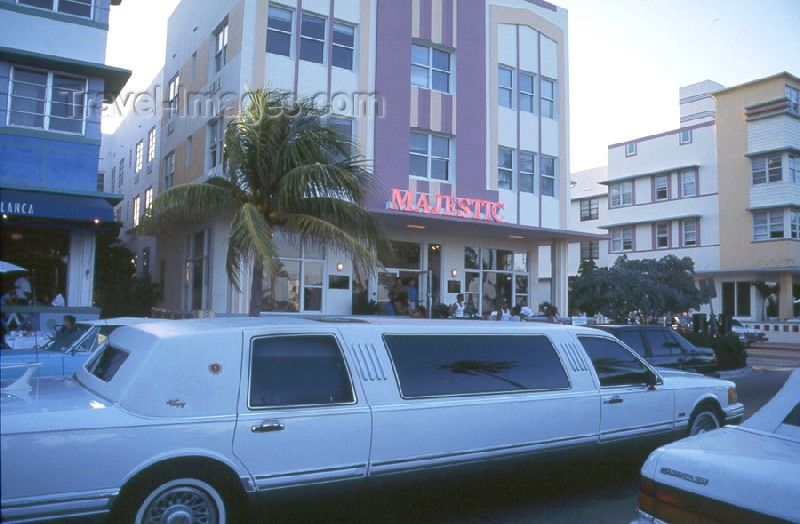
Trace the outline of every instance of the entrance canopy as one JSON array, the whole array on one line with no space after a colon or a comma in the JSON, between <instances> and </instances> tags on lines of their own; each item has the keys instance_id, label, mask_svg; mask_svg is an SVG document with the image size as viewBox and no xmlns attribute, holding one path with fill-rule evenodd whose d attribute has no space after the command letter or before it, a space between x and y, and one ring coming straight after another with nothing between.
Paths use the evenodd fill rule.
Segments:
<instances>
[{"instance_id":1,"label":"entrance canopy","mask_svg":"<svg viewBox=\"0 0 800 524\"><path fill-rule=\"evenodd\" d=\"M114 221L113 208L107 194L87 195L1 188L0 193L0 214L5 216L23 219L28 218L36 218L57 219L81 222L110 222Z\"/></svg>"}]
</instances>

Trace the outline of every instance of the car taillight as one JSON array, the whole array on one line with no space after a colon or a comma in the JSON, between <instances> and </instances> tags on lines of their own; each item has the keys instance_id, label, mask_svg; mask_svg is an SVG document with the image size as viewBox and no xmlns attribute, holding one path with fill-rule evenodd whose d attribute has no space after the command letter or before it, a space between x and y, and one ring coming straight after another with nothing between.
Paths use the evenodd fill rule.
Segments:
<instances>
[{"instance_id":1,"label":"car taillight","mask_svg":"<svg viewBox=\"0 0 800 524\"><path fill-rule=\"evenodd\" d=\"M728 404L734 404L737 400L737 394L736 389L737 388L733 387L728 389Z\"/></svg>"}]
</instances>

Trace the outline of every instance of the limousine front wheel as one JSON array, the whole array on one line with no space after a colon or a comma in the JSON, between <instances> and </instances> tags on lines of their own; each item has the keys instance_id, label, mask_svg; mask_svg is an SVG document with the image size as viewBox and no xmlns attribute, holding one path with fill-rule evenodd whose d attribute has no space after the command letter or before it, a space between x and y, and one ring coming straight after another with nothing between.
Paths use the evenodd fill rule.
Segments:
<instances>
[{"instance_id":1,"label":"limousine front wheel","mask_svg":"<svg viewBox=\"0 0 800 524\"><path fill-rule=\"evenodd\" d=\"M691 418L689 426L689 435L692 436L701 434L712 430L717 429L721 426L720 417L714 408L709 406L701 406L695 414Z\"/></svg>"}]
</instances>

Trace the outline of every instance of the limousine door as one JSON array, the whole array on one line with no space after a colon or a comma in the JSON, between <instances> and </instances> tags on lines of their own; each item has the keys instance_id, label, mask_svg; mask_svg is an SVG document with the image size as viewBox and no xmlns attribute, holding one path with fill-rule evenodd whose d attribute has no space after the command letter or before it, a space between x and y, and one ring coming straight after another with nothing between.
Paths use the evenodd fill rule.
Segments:
<instances>
[{"instance_id":1,"label":"limousine door","mask_svg":"<svg viewBox=\"0 0 800 524\"><path fill-rule=\"evenodd\" d=\"M632 439L648 439L659 440L666 439L672 433L674 422L674 392L657 385L649 388L647 376L650 372L648 367L630 351L615 341L603 337L581 336L578 337L591 360L599 380L601 392L601 416L600 439L601 444L617 443Z\"/></svg>"},{"instance_id":2,"label":"limousine door","mask_svg":"<svg viewBox=\"0 0 800 524\"><path fill-rule=\"evenodd\" d=\"M251 339L243 367L237 425L233 445L234 454L240 459L254 477L259 491L285 487L361 479L365 478L371 434L371 416L363 395L355 389L336 336L330 333L303 334L259 337Z\"/></svg>"}]
</instances>

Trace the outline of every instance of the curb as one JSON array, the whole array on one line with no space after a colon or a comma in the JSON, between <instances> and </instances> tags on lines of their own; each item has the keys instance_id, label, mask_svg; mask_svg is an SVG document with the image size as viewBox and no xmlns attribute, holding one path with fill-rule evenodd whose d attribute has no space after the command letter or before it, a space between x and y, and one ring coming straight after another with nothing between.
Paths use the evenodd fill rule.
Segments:
<instances>
[{"instance_id":1,"label":"curb","mask_svg":"<svg viewBox=\"0 0 800 524\"><path fill-rule=\"evenodd\" d=\"M748 375L753 372L752 366L748 366L733 370L720 371L715 374L721 379L727 379L739 377Z\"/></svg>"}]
</instances>

